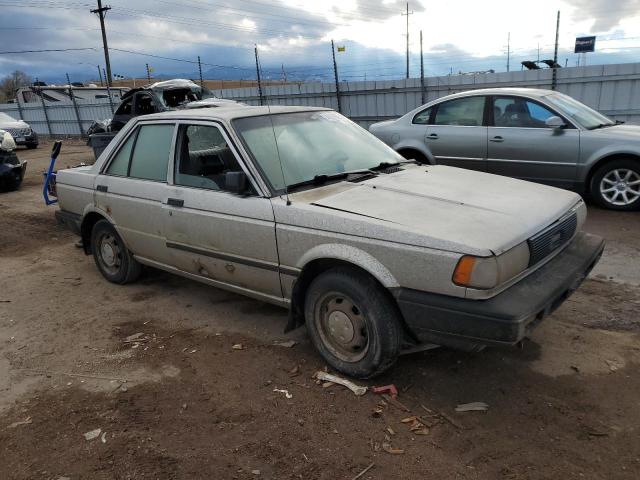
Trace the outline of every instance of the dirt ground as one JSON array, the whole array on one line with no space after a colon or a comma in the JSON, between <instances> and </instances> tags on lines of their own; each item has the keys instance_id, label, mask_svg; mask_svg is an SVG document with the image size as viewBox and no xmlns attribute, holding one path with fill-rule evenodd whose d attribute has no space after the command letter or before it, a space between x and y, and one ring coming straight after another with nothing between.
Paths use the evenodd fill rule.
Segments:
<instances>
[{"instance_id":1,"label":"dirt ground","mask_svg":"<svg viewBox=\"0 0 640 480\"><path fill-rule=\"evenodd\" d=\"M27 177L20 191L0 194L0 479L352 479L373 463L361 479L640 479L640 219L640 213L621 214L590 208L587 230L604 235L609 242L603 260L583 286L518 349L489 349L474 355L443 349L403 356L393 370L366 385L396 384L400 392L398 399L410 412L373 394L358 397L339 386L323 388L311 376L325 366L311 346L303 329L284 336L285 310L149 269L138 283L126 286L109 285L99 274L91 259L74 246L76 239L54 223L54 207L45 207L41 199L42 171L48 163L49 144L35 151L19 150L19 156L29 161ZM90 150L79 142L65 142L59 162L62 166L92 161ZM456 413L456 405L469 402L487 402L488 411ZM426 435L415 434L402 420L417 415ZM290 349L275 343L291 338L298 343ZM87 440L84 434L99 429L96 439Z\"/></svg>"}]
</instances>

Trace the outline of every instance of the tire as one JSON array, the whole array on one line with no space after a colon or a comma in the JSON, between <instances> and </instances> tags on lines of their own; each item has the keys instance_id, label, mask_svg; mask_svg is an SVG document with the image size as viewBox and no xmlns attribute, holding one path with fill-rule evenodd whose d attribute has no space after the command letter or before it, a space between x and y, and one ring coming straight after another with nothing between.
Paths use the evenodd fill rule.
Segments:
<instances>
[{"instance_id":1,"label":"tire","mask_svg":"<svg viewBox=\"0 0 640 480\"><path fill-rule=\"evenodd\" d=\"M98 269L105 278L112 283L121 284L131 283L137 279L141 272L141 265L135 260L130 252L113 226L106 220L99 220L94 226L91 233L91 248L96 265Z\"/></svg>"},{"instance_id":2,"label":"tire","mask_svg":"<svg viewBox=\"0 0 640 480\"><path fill-rule=\"evenodd\" d=\"M305 299L305 322L312 341L324 360L335 369L349 376L364 379L379 375L393 365L399 354L403 334L399 311L386 290L372 277L356 270L344 267L338 267L325 272L313 280L307 291Z\"/></svg>"},{"instance_id":3,"label":"tire","mask_svg":"<svg viewBox=\"0 0 640 480\"><path fill-rule=\"evenodd\" d=\"M610 162L597 169L592 178L590 185L590 191L592 199L599 205L604 208L622 211L630 211L640 209L640 161L629 159L618 159Z\"/></svg>"}]
</instances>

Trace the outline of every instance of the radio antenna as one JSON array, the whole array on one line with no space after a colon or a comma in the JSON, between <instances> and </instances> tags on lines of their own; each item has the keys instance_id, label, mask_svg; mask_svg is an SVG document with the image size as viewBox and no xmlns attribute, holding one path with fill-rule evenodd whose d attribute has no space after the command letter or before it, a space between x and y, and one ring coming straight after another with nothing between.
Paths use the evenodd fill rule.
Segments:
<instances>
[{"instance_id":1,"label":"radio antenna","mask_svg":"<svg viewBox=\"0 0 640 480\"><path fill-rule=\"evenodd\" d=\"M289 197L288 191L288 187L286 181L282 162L279 149L275 127L271 110L267 95L264 95L264 100L266 104L269 114L268 116L270 121L277 154L284 185L284 190L286 201L287 206L291 205L291 201ZM257 43L255 46L256 60L258 71L258 78L262 68L258 53Z\"/></svg>"}]
</instances>

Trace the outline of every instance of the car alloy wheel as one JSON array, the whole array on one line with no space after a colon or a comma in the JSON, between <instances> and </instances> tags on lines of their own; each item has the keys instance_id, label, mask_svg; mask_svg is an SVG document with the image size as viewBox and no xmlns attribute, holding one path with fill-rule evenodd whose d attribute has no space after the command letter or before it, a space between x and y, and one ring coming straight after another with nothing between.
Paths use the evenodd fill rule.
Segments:
<instances>
[{"instance_id":1,"label":"car alloy wheel","mask_svg":"<svg viewBox=\"0 0 640 480\"><path fill-rule=\"evenodd\" d=\"M366 320L362 311L351 298L343 294L335 292L328 292L317 302L315 316L316 328L322 341L330 352L342 361L352 363L360 361L367 353L369 344Z\"/></svg>"},{"instance_id":2,"label":"car alloy wheel","mask_svg":"<svg viewBox=\"0 0 640 480\"><path fill-rule=\"evenodd\" d=\"M604 200L613 205L620 206L625 206L630 205L637 201L640 197L640 174L634 170L623 168L617 168L607 173L602 179L599 186L601 195Z\"/></svg>"}]
</instances>

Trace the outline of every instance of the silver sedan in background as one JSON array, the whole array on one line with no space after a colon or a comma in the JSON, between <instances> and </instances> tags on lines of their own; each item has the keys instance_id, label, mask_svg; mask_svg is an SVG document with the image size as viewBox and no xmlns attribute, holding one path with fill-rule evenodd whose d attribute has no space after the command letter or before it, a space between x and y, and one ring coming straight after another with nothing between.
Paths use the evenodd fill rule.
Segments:
<instances>
[{"instance_id":1,"label":"silver sedan in background","mask_svg":"<svg viewBox=\"0 0 640 480\"><path fill-rule=\"evenodd\" d=\"M370 131L405 157L432 164L442 164L503 175L574 190L587 195L603 207L618 210L636 210L640 208L640 126L624 125L609 118L566 95L552 90L517 88L497 88L470 91L444 97L417 108L398 119L372 124Z\"/></svg>"}]
</instances>

